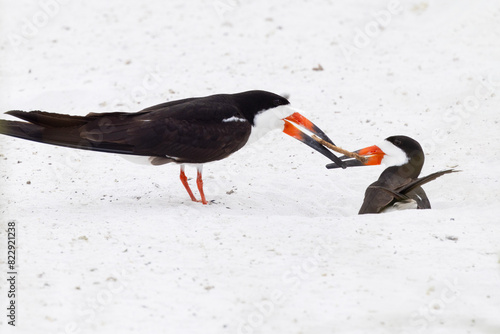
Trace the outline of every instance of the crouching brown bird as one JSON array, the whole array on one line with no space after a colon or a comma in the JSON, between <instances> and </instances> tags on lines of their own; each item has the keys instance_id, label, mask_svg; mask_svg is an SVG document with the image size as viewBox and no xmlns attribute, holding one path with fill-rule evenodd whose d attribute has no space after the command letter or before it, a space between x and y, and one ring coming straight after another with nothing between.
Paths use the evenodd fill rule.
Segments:
<instances>
[{"instance_id":1,"label":"crouching brown bird","mask_svg":"<svg viewBox=\"0 0 500 334\"><path fill-rule=\"evenodd\" d=\"M385 164L389 167L383 171L378 180L373 183L366 189L364 201L358 214L379 213L389 209L405 209L409 208L426 209L431 209L431 204L425 192L421 186L445 174L459 172L456 170L445 170L430 174L424 177L418 177L422 169L425 159L423 150L420 144L412 138L400 135L386 138L381 144L367 147L354 152L366 158L366 162L362 162L353 158L342 156L339 158L346 162L347 167ZM328 164L326 168L336 168L337 166L333 164Z\"/></svg>"},{"instance_id":2,"label":"crouching brown bird","mask_svg":"<svg viewBox=\"0 0 500 334\"><path fill-rule=\"evenodd\" d=\"M197 201L190 188L184 170L184 164L195 164L197 168L197 185L203 204L207 204L203 189L202 164L223 159L242 148L246 144L257 139L272 129L278 129L310 146L344 168L344 162L297 127L302 127L331 143L327 135L315 125L291 107L289 102L286 98L269 92L256 90L233 94L221 94L204 97L190 98L159 104L134 113L121 112L99 113L90 113L85 116L76 116L40 111L26 111L13 110L5 113L26 121L0 120L0 133L6 135L33 141L73 148L144 157L151 165L161 165L169 163L180 164L180 179L192 200Z\"/></svg>"}]
</instances>

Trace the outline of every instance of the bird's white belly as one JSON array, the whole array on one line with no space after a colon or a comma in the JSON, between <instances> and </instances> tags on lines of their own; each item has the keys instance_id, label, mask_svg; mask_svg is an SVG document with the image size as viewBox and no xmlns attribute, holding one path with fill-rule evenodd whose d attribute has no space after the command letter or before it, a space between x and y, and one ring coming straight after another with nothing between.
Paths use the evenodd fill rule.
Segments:
<instances>
[{"instance_id":1,"label":"bird's white belly","mask_svg":"<svg viewBox=\"0 0 500 334\"><path fill-rule=\"evenodd\" d=\"M395 203L391 206L386 208L387 209L382 210L383 213L390 212L405 210L413 209L417 209L417 205L418 206L416 201L412 199L411 199L403 201L399 201Z\"/></svg>"},{"instance_id":2,"label":"bird's white belly","mask_svg":"<svg viewBox=\"0 0 500 334\"><path fill-rule=\"evenodd\" d=\"M158 157L148 156L140 156L134 155L118 154L124 159L136 164L152 166L159 166L157 165L152 164L152 160ZM201 169L203 164L184 163L174 162L175 163L184 165L198 169ZM174 157L167 157L171 159L177 159Z\"/></svg>"},{"instance_id":3,"label":"bird's white belly","mask_svg":"<svg viewBox=\"0 0 500 334\"><path fill-rule=\"evenodd\" d=\"M154 157L149 156L145 156L129 155L120 154L121 157L129 161L137 164L146 165L152 165L151 160Z\"/></svg>"}]
</instances>

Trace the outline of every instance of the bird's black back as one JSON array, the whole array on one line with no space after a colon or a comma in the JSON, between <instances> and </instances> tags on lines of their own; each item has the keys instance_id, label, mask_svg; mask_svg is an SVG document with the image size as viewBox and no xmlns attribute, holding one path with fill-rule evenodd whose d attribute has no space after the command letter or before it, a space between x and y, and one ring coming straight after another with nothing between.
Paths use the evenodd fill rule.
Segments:
<instances>
[{"instance_id":1,"label":"bird's black back","mask_svg":"<svg viewBox=\"0 0 500 334\"><path fill-rule=\"evenodd\" d=\"M248 140L255 115L259 112L283 104L288 104L287 100L275 94L262 91L250 91L237 94L221 94L197 98L191 98L159 104L135 113L118 112L102 113L91 113L86 116L75 116L37 111L28 112L20 111L12 111L7 113L28 122L0 120L0 133L16 137L39 142L75 148L107 152L147 156L168 157L177 162L200 163L222 159L240 149Z\"/></svg>"}]
</instances>

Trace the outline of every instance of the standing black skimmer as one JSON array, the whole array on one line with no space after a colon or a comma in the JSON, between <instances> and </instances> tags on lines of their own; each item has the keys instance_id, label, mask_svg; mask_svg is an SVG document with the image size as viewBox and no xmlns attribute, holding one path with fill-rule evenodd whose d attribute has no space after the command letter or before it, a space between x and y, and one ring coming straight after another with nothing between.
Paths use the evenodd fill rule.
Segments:
<instances>
[{"instance_id":1,"label":"standing black skimmer","mask_svg":"<svg viewBox=\"0 0 500 334\"><path fill-rule=\"evenodd\" d=\"M456 170L445 170L428 175L424 177L418 178L425 160L424 153L420 144L412 138L400 135L386 138L383 143L358 150L354 152L368 159L363 163L358 160L344 156L339 157L346 162L347 167L385 164L389 167L383 171L378 180L370 185L366 190L364 201L359 211L359 214L373 213L379 213L390 208L406 208L431 209L430 201L421 186L445 174L456 172ZM326 168L338 168L333 164L328 164Z\"/></svg>"},{"instance_id":2,"label":"standing black skimmer","mask_svg":"<svg viewBox=\"0 0 500 334\"><path fill-rule=\"evenodd\" d=\"M11 136L43 143L81 149L145 157L153 165L161 165L174 162L180 165L180 179L192 200L197 201L188 184L184 169L184 164L197 164L197 184L203 204L208 204L203 191L202 164L226 158L241 148L249 141L255 140L271 130L278 129L310 146L344 168L344 162L295 126L301 126L321 138L331 143L327 135L315 125L291 107L287 99L267 91L249 91L236 94L222 94L196 98L191 98L159 104L134 113L119 112L103 113L90 113L85 116L75 116L39 111L28 112L16 110L5 112L27 122L0 120L0 133Z\"/></svg>"}]
</instances>

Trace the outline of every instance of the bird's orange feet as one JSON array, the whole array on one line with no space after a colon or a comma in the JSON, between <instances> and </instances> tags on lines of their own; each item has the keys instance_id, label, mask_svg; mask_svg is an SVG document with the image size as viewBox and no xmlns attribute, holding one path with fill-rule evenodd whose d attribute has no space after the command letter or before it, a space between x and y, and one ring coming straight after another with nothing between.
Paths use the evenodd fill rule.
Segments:
<instances>
[{"instance_id":1,"label":"bird's orange feet","mask_svg":"<svg viewBox=\"0 0 500 334\"><path fill-rule=\"evenodd\" d=\"M180 179L185 188L189 195L192 201L196 202L200 202L205 205L208 204L204 194L203 188L202 171L201 167L198 167L197 172L197 184L201 197L201 201L196 199L187 181L187 178L185 174L184 167L185 166L181 165L180 172Z\"/></svg>"}]
</instances>

